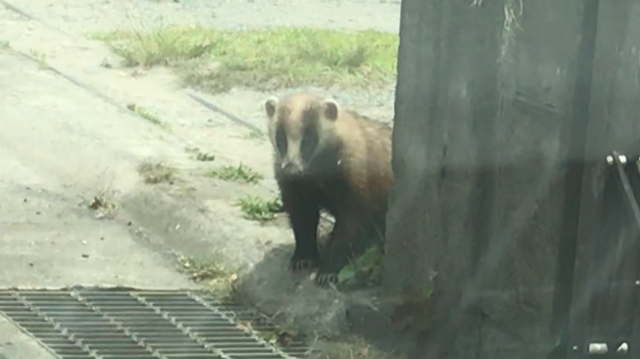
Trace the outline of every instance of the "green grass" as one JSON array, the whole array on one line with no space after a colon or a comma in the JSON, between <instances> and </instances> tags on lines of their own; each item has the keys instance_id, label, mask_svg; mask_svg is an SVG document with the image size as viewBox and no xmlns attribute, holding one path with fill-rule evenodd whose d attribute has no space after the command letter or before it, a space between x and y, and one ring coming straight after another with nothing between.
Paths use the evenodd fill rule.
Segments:
<instances>
[{"instance_id":1,"label":"green grass","mask_svg":"<svg viewBox=\"0 0 640 359\"><path fill-rule=\"evenodd\" d=\"M141 66L168 65L174 67L185 84L215 93L229 90L233 87L251 87L263 90L270 90L308 85L325 86L360 87L386 84L395 79L398 42L398 35L370 30L354 32L320 29L287 27L267 29L233 30L218 30L200 27L165 26L143 32L122 30L96 34L91 38L104 41L114 53L122 57L126 66Z\"/></svg>"},{"instance_id":2,"label":"green grass","mask_svg":"<svg viewBox=\"0 0 640 359\"><path fill-rule=\"evenodd\" d=\"M42 52L36 50L30 49L30 54L37 63L39 68L43 70L45 70L49 69L49 64L48 66L46 54Z\"/></svg>"},{"instance_id":3,"label":"green grass","mask_svg":"<svg viewBox=\"0 0 640 359\"><path fill-rule=\"evenodd\" d=\"M218 299L222 300L229 299L236 301L241 298L234 298L237 294L236 287L237 274L230 270L219 265L215 260L199 259L186 256L181 254L177 254L177 260L179 264L178 270L187 275L194 281L204 284L204 288L212 294Z\"/></svg>"},{"instance_id":4,"label":"green grass","mask_svg":"<svg viewBox=\"0 0 640 359\"><path fill-rule=\"evenodd\" d=\"M266 135L264 132L257 130L252 130L247 133L243 137L247 139L258 140L265 140L267 136Z\"/></svg>"},{"instance_id":5,"label":"green grass","mask_svg":"<svg viewBox=\"0 0 640 359\"><path fill-rule=\"evenodd\" d=\"M150 184L168 183L172 183L175 179L176 169L167 165L162 162L154 162L149 160L145 160L138 165L137 169L139 173L143 179L145 183Z\"/></svg>"},{"instance_id":6,"label":"green grass","mask_svg":"<svg viewBox=\"0 0 640 359\"><path fill-rule=\"evenodd\" d=\"M276 198L270 201L266 201L258 197L252 196L245 196L238 201L238 204L243 213L244 218L257 221L264 222L272 220L276 218L278 213L283 212L282 205L279 198Z\"/></svg>"},{"instance_id":7,"label":"green grass","mask_svg":"<svg viewBox=\"0 0 640 359\"><path fill-rule=\"evenodd\" d=\"M237 166L223 166L219 168L206 173L207 177L217 178L226 181L237 182L241 182L253 184L257 183L264 178L263 176L252 169L246 166L241 163Z\"/></svg>"},{"instance_id":8,"label":"green grass","mask_svg":"<svg viewBox=\"0 0 640 359\"><path fill-rule=\"evenodd\" d=\"M177 258L181 266L180 268L183 273L187 274L195 281L202 281L216 279L228 275L226 271L214 262L201 259L197 259L181 255Z\"/></svg>"},{"instance_id":9,"label":"green grass","mask_svg":"<svg viewBox=\"0 0 640 359\"><path fill-rule=\"evenodd\" d=\"M157 125L166 129L170 129L169 128L168 124L163 121L157 116L152 113L146 109L133 103L128 103L126 107L129 110L135 113L142 118L155 125Z\"/></svg>"},{"instance_id":10,"label":"green grass","mask_svg":"<svg viewBox=\"0 0 640 359\"><path fill-rule=\"evenodd\" d=\"M215 155L207 153L202 151L196 147L189 147L185 148L185 151L193 155L193 159L200 162L211 162L215 160Z\"/></svg>"}]
</instances>

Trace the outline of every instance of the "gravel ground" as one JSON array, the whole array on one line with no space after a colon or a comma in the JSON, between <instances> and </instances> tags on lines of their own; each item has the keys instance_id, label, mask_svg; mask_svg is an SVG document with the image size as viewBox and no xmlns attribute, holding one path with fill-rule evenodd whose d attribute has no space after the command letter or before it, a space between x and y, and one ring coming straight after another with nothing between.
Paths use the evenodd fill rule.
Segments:
<instances>
[{"instance_id":1,"label":"gravel ground","mask_svg":"<svg viewBox=\"0 0 640 359\"><path fill-rule=\"evenodd\" d=\"M342 0L338 1L314 0L239 0L235 1L213 0L153 1L102 0L54 1L42 1L14 2L21 8L54 26L69 32L94 31L126 26L136 26L140 24L179 23L199 24L222 28L239 28L273 26L306 26L355 30L370 29L397 33L399 26L400 1Z\"/></svg>"},{"instance_id":2,"label":"gravel ground","mask_svg":"<svg viewBox=\"0 0 640 359\"><path fill-rule=\"evenodd\" d=\"M353 30L372 29L397 33L399 25L400 1L366 0L238 0L234 1L216 0L184 0L177 2L170 0L153 1L149 0L86 0L66 1L40 0L24 2L11 2L32 16L53 28L69 34L80 35L98 31L133 27L137 28L165 24L197 24L220 28L237 28L279 26L304 26ZM340 101L372 117L387 121L393 119L393 109L395 84L391 84L384 89L352 90L304 88L330 94ZM238 89L229 93L213 96L213 100L224 108L249 121L258 121L255 111L246 111L246 104L263 99L265 94L250 90ZM286 89L282 93L301 89Z\"/></svg>"}]
</instances>

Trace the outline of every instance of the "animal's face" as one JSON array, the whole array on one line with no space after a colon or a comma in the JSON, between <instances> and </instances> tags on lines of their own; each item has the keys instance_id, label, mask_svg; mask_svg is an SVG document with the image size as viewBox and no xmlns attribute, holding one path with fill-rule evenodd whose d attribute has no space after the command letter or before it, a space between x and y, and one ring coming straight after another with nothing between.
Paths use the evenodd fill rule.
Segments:
<instances>
[{"instance_id":1,"label":"animal's face","mask_svg":"<svg viewBox=\"0 0 640 359\"><path fill-rule=\"evenodd\" d=\"M268 118L269 136L274 149L279 166L285 176L301 176L306 174L317 156L333 142L334 123L337 119L338 107L334 100L318 100L303 94L290 97L285 101L281 102L275 97L268 99L265 103L265 110Z\"/></svg>"}]
</instances>

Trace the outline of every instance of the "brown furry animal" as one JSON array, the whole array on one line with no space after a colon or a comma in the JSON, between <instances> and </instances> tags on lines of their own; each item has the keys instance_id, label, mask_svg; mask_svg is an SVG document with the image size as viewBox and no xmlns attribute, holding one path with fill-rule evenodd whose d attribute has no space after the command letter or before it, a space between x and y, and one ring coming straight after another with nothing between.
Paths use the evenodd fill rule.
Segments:
<instances>
[{"instance_id":1,"label":"brown furry animal","mask_svg":"<svg viewBox=\"0 0 640 359\"><path fill-rule=\"evenodd\" d=\"M305 93L298 93L279 100L275 97L269 98L264 104L268 122L269 137L274 148L274 170L284 209L288 215L295 239L296 245L291 264L293 270L300 270L321 264L317 244L317 233L321 209L328 211L336 220L329 243L330 258L321 265L317 279L318 283L335 282L337 271L347 264L349 257L363 253L374 239L377 243L384 235L388 193L393 181L391 165L391 127L383 123L372 120L340 106L333 100Z\"/></svg>"}]
</instances>

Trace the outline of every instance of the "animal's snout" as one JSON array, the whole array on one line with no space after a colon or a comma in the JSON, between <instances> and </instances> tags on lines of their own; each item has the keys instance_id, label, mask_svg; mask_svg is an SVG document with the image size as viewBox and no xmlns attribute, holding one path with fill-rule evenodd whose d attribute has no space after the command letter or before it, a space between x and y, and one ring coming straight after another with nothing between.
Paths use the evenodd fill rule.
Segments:
<instances>
[{"instance_id":1,"label":"animal's snout","mask_svg":"<svg viewBox=\"0 0 640 359\"><path fill-rule=\"evenodd\" d=\"M281 164L282 173L287 176L298 176L302 175L303 171L303 168L297 163L293 161L287 160L286 160Z\"/></svg>"}]
</instances>

